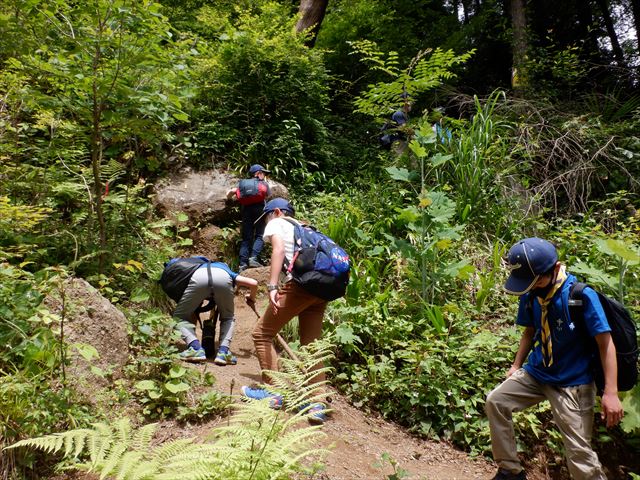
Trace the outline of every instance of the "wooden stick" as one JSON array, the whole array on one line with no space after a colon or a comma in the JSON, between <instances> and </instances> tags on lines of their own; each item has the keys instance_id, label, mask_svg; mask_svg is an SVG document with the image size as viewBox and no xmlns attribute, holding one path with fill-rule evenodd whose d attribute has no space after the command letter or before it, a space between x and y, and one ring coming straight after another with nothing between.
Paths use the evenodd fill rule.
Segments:
<instances>
[{"instance_id":1,"label":"wooden stick","mask_svg":"<svg viewBox=\"0 0 640 480\"><path fill-rule=\"evenodd\" d=\"M276 339L280 345L290 358L297 362L301 362L296 354L290 347L280 334L276 334ZM256 308L254 303L246 302L252 309L256 315L258 319L261 318Z\"/></svg>"}]
</instances>

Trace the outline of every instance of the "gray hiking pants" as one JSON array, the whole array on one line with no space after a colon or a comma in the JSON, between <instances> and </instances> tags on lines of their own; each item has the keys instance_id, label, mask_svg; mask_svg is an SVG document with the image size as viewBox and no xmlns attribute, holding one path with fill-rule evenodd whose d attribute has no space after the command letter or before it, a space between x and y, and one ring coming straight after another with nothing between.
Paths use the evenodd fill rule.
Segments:
<instances>
[{"instance_id":1,"label":"gray hiking pants","mask_svg":"<svg viewBox=\"0 0 640 480\"><path fill-rule=\"evenodd\" d=\"M539 403L545 399L549 401L554 420L562 435L567 464L572 480L606 480L597 456L591 446L592 429L594 419L595 387L594 383L570 387L560 387L540 383L522 368L514 373L488 395L485 408L490 424L493 458L500 468L518 473L522 468L517 453L512 414Z\"/></svg>"},{"instance_id":2,"label":"gray hiking pants","mask_svg":"<svg viewBox=\"0 0 640 480\"><path fill-rule=\"evenodd\" d=\"M195 322L192 318L192 315L205 299L211 298L213 289L213 298L219 312L220 323L218 348L222 346L229 347L232 339L235 321L234 314L234 288L232 279L227 272L219 268L211 268L213 286L209 288L208 270L206 265L197 269L190 279L189 284L177 305L173 315L178 321L176 326L187 345L197 339L195 331Z\"/></svg>"}]
</instances>

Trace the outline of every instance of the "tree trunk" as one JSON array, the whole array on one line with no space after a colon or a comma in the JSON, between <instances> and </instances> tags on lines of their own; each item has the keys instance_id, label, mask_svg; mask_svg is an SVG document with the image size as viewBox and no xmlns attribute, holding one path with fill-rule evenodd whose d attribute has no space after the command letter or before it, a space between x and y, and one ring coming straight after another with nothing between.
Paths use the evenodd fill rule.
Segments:
<instances>
[{"instance_id":1,"label":"tree trunk","mask_svg":"<svg viewBox=\"0 0 640 480\"><path fill-rule=\"evenodd\" d=\"M587 55L591 58L601 62L601 52L599 47L597 30L594 26L594 21L591 1L586 1L576 9L579 23L579 33L586 41L588 51Z\"/></svg>"},{"instance_id":2,"label":"tree trunk","mask_svg":"<svg viewBox=\"0 0 640 480\"><path fill-rule=\"evenodd\" d=\"M464 23L467 24L469 20L469 13L468 0L462 0L463 13Z\"/></svg>"},{"instance_id":3,"label":"tree trunk","mask_svg":"<svg viewBox=\"0 0 640 480\"><path fill-rule=\"evenodd\" d=\"M94 76L93 85L92 114L91 147L91 161L94 184L94 203L99 230L100 246L99 263L98 268L100 273L103 273L107 247L106 242L106 228L102 206L102 199L101 166L103 151L103 144L101 128L101 117L103 106L99 98L97 83L98 69L101 57L101 51L99 46L97 46L94 58L93 67L93 72Z\"/></svg>"},{"instance_id":4,"label":"tree trunk","mask_svg":"<svg viewBox=\"0 0 640 480\"><path fill-rule=\"evenodd\" d=\"M510 7L513 37L512 38L512 88L517 91L523 91L527 86L528 81L527 68L527 58L528 48L526 18L526 0L511 0Z\"/></svg>"},{"instance_id":5,"label":"tree trunk","mask_svg":"<svg viewBox=\"0 0 640 480\"><path fill-rule=\"evenodd\" d=\"M299 9L300 17L296 25L296 32L300 33L301 32L310 29L310 35L305 43L310 48L314 46L320 27L325 15L328 2L328 0L302 0Z\"/></svg>"},{"instance_id":6,"label":"tree trunk","mask_svg":"<svg viewBox=\"0 0 640 480\"><path fill-rule=\"evenodd\" d=\"M620 66L624 66L625 62L623 52L620 45L615 29L610 12L608 2L607 0L597 0L597 3L600 8L603 19L609 36L611 41L614 57Z\"/></svg>"},{"instance_id":7,"label":"tree trunk","mask_svg":"<svg viewBox=\"0 0 640 480\"><path fill-rule=\"evenodd\" d=\"M640 53L640 0L630 0L631 7L634 20L634 24L635 28L638 52Z\"/></svg>"}]
</instances>

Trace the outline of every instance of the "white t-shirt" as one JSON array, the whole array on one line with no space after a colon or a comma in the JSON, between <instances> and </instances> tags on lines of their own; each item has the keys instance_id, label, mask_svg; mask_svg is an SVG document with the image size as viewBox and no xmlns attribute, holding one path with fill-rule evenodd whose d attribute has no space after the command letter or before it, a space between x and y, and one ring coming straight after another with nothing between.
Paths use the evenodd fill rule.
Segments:
<instances>
[{"instance_id":1,"label":"white t-shirt","mask_svg":"<svg viewBox=\"0 0 640 480\"><path fill-rule=\"evenodd\" d=\"M265 242L271 243L271 237L275 235L279 237L283 240L285 253L285 257L288 262L292 262L294 251L294 225L289 221L281 217L277 217L270 220L266 225L263 236Z\"/></svg>"}]
</instances>

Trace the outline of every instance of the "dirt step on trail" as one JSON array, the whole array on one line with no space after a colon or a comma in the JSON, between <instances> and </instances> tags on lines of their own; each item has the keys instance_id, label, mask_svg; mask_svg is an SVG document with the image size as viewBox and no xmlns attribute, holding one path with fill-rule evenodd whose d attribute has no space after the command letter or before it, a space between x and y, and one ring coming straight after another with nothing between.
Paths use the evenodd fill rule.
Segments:
<instances>
[{"instance_id":1,"label":"dirt step on trail","mask_svg":"<svg viewBox=\"0 0 640 480\"><path fill-rule=\"evenodd\" d=\"M418 439L396 425L370 413L362 412L351 405L343 396L334 391L331 406L334 412L322 428L326 436L326 446L332 446L330 453L325 461L326 469L314 477L318 480L384 479L393 472L388 464L382 468L373 465L380 462L382 454L386 453L411 475L407 479L444 480L489 479L495 474L496 467L483 459L473 459L444 442L440 442ZM241 386L260 382L259 367L251 336L251 332L257 320L255 313L245 304L243 295L236 295L236 325L231 350L239 358L236 366L219 367L210 360L203 364L194 364L193 368L214 372L216 379L215 388L224 393L229 393L233 382L233 394L238 396ZM178 426L163 425L167 437L195 435L204 438L217 421L202 425L187 427L188 432L171 431ZM267 305L266 295L260 295L258 299L259 312Z\"/></svg>"}]
</instances>

